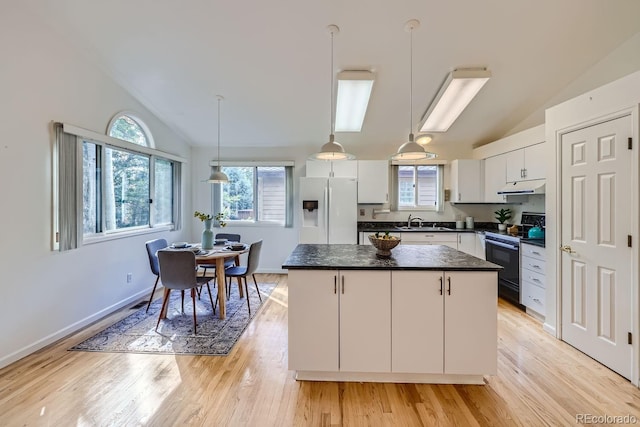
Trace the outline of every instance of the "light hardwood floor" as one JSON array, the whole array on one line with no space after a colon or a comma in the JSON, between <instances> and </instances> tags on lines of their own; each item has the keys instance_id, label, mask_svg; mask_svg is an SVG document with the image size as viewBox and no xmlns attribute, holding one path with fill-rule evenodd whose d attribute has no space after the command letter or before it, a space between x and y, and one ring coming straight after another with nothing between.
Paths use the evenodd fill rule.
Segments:
<instances>
[{"instance_id":1,"label":"light hardwood floor","mask_svg":"<svg viewBox=\"0 0 640 427\"><path fill-rule=\"evenodd\" d=\"M268 302L227 357L150 355L72 352L66 349L130 313L124 309L82 331L0 370L0 426L120 426L131 425L172 426L181 425L232 426L335 425L390 426L475 425L508 426L575 425L577 414L620 416L631 415L640 418L640 391L626 380L574 349L543 332L540 323L505 303L499 302L498 376L487 377L485 386L296 382L287 367L287 285L285 275L258 275L260 281L278 283Z\"/></svg>"}]
</instances>

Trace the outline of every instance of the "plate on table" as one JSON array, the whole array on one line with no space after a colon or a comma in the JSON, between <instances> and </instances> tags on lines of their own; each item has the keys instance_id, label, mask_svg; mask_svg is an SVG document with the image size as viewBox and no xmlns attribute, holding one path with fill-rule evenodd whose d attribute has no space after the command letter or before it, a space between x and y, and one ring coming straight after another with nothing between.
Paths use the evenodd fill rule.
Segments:
<instances>
[{"instance_id":1,"label":"plate on table","mask_svg":"<svg viewBox=\"0 0 640 427\"><path fill-rule=\"evenodd\" d=\"M192 245L186 242L175 242L170 245L170 248L175 249L182 249L191 248L192 246Z\"/></svg>"},{"instance_id":2,"label":"plate on table","mask_svg":"<svg viewBox=\"0 0 640 427\"><path fill-rule=\"evenodd\" d=\"M228 246L227 245L227 249L233 251L240 251L246 249L246 246L243 244L232 244Z\"/></svg>"},{"instance_id":3,"label":"plate on table","mask_svg":"<svg viewBox=\"0 0 640 427\"><path fill-rule=\"evenodd\" d=\"M202 250L198 248L198 250L193 252L196 254L194 255L201 256L208 255L210 251L206 250Z\"/></svg>"},{"instance_id":4,"label":"plate on table","mask_svg":"<svg viewBox=\"0 0 640 427\"><path fill-rule=\"evenodd\" d=\"M215 245L224 245L228 243L227 239L215 239Z\"/></svg>"}]
</instances>

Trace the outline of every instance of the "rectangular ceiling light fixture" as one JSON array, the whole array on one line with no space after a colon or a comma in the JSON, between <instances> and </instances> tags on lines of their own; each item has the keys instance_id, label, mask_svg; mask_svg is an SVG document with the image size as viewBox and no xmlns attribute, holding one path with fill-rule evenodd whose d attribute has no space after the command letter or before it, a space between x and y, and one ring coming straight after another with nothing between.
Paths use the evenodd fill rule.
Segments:
<instances>
[{"instance_id":1,"label":"rectangular ceiling light fixture","mask_svg":"<svg viewBox=\"0 0 640 427\"><path fill-rule=\"evenodd\" d=\"M458 69L451 72L448 76L434 99L422 117L420 131L423 132L446 132L453 123L481 89L491 76L491 72L485 68L475 68L471 69Z\"/></svg>"},{"instance_id":2,"label":"rectangular ceiling light fixture","mask_svg":"<svg viewBox=\"0 0 640 427\"><path fill-rule=\"evenodd\" d=\"M338 74L338 81L336 107L335 128L335 132L360 132L363 124L375 77L375 73L368 71L343 71Z\"/></svg>"}]
</instances>

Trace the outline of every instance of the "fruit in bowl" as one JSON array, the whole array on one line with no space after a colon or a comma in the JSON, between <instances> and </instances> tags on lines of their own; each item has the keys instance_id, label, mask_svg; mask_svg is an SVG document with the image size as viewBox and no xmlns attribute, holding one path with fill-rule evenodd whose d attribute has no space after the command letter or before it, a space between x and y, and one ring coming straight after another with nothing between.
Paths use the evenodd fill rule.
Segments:
<instances>
[{"instance_id":1,"label":"fruit in bowl","mask_svg":"<svg viewBox=\"0 0 640 427\"><path fill-rule=\"evenodd\" d=\"M395 248L401 241L401 239L395 236L391 236L387 231L382 235L378 233L368 236L370 242L377 250L376 254L380 257L391 257L391 249Z\"/></svg>"}]
</instances>

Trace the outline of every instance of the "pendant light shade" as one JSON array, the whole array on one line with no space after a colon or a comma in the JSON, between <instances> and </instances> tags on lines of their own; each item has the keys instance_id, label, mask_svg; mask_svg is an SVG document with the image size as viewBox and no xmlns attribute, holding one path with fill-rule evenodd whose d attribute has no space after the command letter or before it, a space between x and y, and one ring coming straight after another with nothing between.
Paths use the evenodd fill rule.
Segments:
<instances>
[{"instance_id":1,"label":"pendant light shade","mask_svg":"<svg viewBox=\"0 0 640 427\"><path fill-rule=\"evenodd\" d=\"M222 172L220 166L220 102L224 99L221 95L217 95L218 109L218 127L217 150L217 166L215 170L211 174L207 181L208 182L213 184L218 183L227 183L228 179L227 175Z\"/></svg>"},{"instance_id":2,"label":"pendant light shade","mask_svg":"<svg viewBox=\"0 0 640 427\"><path fill-rule=\"evenodd\" d=\"M339 33L339 27L335 25L330 25L326 28L331 35L331 75L330 98L331 102L330 117L330 132L329 141L322 146L320 151L309 156L309 160L350 160L355 159L355 156L346 152L343 146L339 143L335 141L334 131L335 127L334 108L334 100L333 91L334 85L333 78L334 74L333 57L333 41L334 35Z\"/></svg>"},{"instance_id":3,"label":"pendant light shade","mask_svg":"<svg viewBox=\"0 0 640 427\"><path fill-rule=\"evenodd\" d=\"M436 157L435 153L430 153L425 150L423 146L414 141L413 126L412 92L413 78L413 63L412 59L413 43L413 30L419 28L420 24L419 20L410 20L405 25L405 30L410 33L410 129L409 140L400 146L397 152L391 156L391 160L412 160L431 159Z\"/></svg>"}]
</instances>

